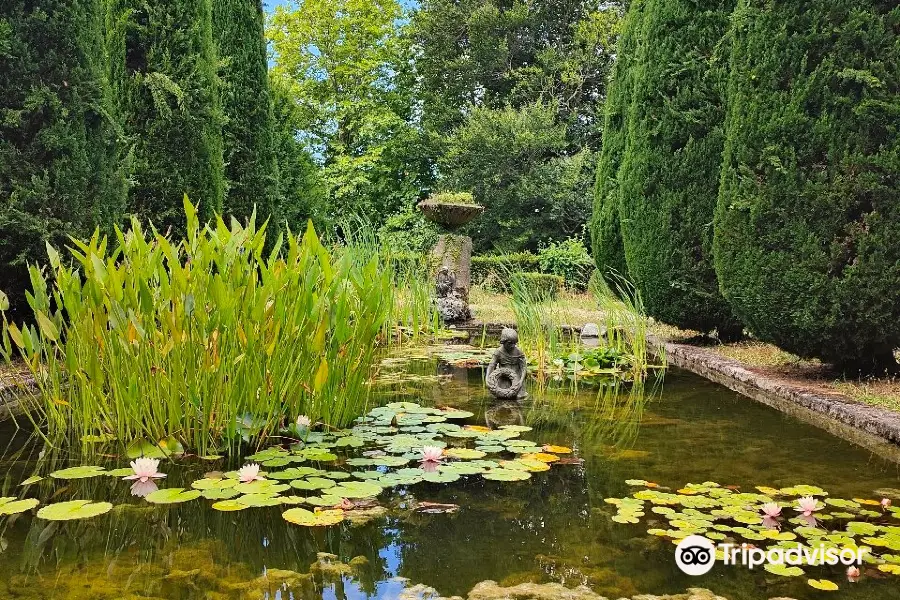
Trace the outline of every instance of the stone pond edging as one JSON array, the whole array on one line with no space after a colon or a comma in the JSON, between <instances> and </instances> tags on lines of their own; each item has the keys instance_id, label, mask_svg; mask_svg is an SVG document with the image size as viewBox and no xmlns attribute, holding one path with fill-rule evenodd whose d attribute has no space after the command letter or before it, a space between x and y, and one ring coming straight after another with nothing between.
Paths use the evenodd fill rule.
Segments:
<instances>
[{"instance_id":1,"label":"stone pond edging","mask_svg":"<svg viewBox=\"0 0 900 600\"><path fill-rule=\"evenodd\" d=\"M823 429L836 436L861 446L892 461L900 462L900 413L858 402L840 394L813 390L794 382L754 371L737 361L717 354L705 348L655 340L664 347L668 364L690 371L741 394Z\"/></svg>"}]
</instances>

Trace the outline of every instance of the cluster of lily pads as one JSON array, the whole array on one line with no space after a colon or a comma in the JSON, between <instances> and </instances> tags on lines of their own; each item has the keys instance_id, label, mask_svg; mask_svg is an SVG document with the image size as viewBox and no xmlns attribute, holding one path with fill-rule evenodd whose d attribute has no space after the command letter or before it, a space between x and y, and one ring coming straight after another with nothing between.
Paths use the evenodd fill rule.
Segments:
<instances>
[{"instance_id":1,"label":"cluster of lily pads","mask_svg":"<svg viewBox=\"0 0 900 600\"><path fill-rule=\"evenodd\" d=\"M528 480L534 472L545 471L571 448L539 444L519 437L531 427L510 424L497 429L453 423L473 417L472 412L449 408L428 408L412 402L397 402L373 409L349 430L311 431L308 419L297 419L302 439L291 444L269 447L245 458L250 462L237 471L208 473L187 488L173 487L160 489L156 482L166 477L159 470L159 458L145 456L132 461L130 468L107 470L99 466L76 466L49 473L54 480L109 476L133 481L132 494L154 504L174 504L202 498L213 501L212 508L221 512L285 505L301 505L283 512L284 520L303 526L333 525L346 519L357 506L372 508L372 499L388 488L426 483L445 484L470 476L505 482ZM87 519L111 511L111 503L74 500L43 506L36 516L51 520ZM0 498L0 515L24 512L39 506L37 499ZM32 484L44 478L35 475L22 484ZM351 470L338 469L338 464Z\"/></svg>"},{"instance_id":2,"label":"cluster of lily pads","mask_svg":"<svg viewBox=\"0 0 900 600\"><path fill-rule=\"evenodd\" d=\"M865 548L864 561L879 573L900 575L900 508L894 507L890 498L876 500L863 498L843 499L830 497L826 491L817 486L799 485L779 489L758 485L754 492L742 492L734 486L725 487L715 482L691 483L675 491L644 480L627 480L627 485L643 488L626 498L609 498L604 500L618 509L612 520L618 523L636 524L651 511L649 534L672 540L673 545L689 535L701 535L719 543L748 544L765 549L781 548L787 550L802 546L839 550ZM767 563L764 568L775 575L793 577L805 575L802 567ZM826 579L809 579L808 584L817 589L829 591L837 590L839 585ZM862 573L852 566L848 571L848 579L855 582ZM805 566L820 566L823 562L806 561ZM717 560L725 558L722 550L717 550ZM895 490L876 490L893 494Z\"/></svg>"}]
</instances>

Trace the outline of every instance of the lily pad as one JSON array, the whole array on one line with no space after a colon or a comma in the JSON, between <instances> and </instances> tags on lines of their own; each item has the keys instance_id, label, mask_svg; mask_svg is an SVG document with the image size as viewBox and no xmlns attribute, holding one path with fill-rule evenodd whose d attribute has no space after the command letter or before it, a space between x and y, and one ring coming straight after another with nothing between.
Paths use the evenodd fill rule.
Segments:
<instances>
[{"instance_id":1,"label":"lily pad","mask_svg":"<svg viewBox=\"0 0 900 600\"><path fill-rule=\"evenodd\" d=\"M179 455L184 454L184 446L174 438L170 437L155 444L143 439L136 440L128 445L126 450L126 454L129 459L133 459L141 457L152 458L165 458L172 455Z\"/></svg>"},{"instance_id":2,"label":"lily pad","mask_svg":"<svg viewBox=\"0 0 900 600\"><path fill-rule=\"evenodd\" d=\"M364 498L378 496L384 489L379 485L375 483L364 481L347 481L341 483L333 488L328 489L328 494L340 496L344 498Z\"/></svg>"},{"instance_id":3,"label":"lily pad","mask_svg":"<svg viewBox=\"0 0 900 600\"><path fill-rule=\"evenodd\" d=\"M57 479L78 479L94 477L105 474L105 470L101 467L97 466L79 466L77 467L72 467L52 472L50 476Z\"/></svg>"},{"instance_id":4,"label":"lily pad","mask_svg":"<svg viewBox=\"0 0 900 600\"><path fill-rule=\"evenodd\" d=\"M809 586L810 586L818 590L827 591L836 591L840 588L838 585L829 580L823 579L815 580L817 579L809 579L807 582Z\"/></svg>"},{"instance_id":5,"label":"lily pad","mask_svg":"<svg viewBox=\"0 0 900 600\"><path fill-rule=\"evenodd\" d=\"M249 507L267 507L281 505L281 500L278 496L268 494L260 493L258 494L247 494L236 498L235 501L248 506Z\"/></svg>"},{"instance_id":6,"label":"lily pad","mask_svg":"<svg viewBox=\"0 0 900 600\"><path fill-rule=\"evenodd\" d=\"M34 508L40 504L39 500L31 498L27 499L19 500L7 498L0 498L0 515L11 515L25 512Z\"/></svg>"},{"instance_id":7,"label":"lily pad","mask_svg":"<svg viewBox=\"0 0 900 600\"><path fill-rule=\"evenodd\" d=\"M167 488L157 490L147 495L144 499L149 502L155 504L171 504L184 502L196 499L201 496L201 492L197 490L185 490L181 488Z\"/></svg>"},{"instance_id":8,"label":"lily pad","mask_svg":"<svg viewBox=\"0 0 900 600\"><path fill-rule=\"evenodd\" d=\"M291 487L301 490L310 490L327 489L335 486L336 484L333 480L320 477L311 477L304 480L296 480L291 483Z\"/></svg>"},{"instance_id":9,"label":"lily pad","mask_svg":"<svg viewBox=\"0 0 900 600\"><path fill-rule=\"evenodd\" d=\"M460 479L460 474L456 472L443 470L432 472L427 472L422 475L422 480L433 483L450 483Z\"/></svg>"},{"instance_id":10,"label":"lily pad","mask_svg":"<svg viewBox=\"0 0 900 600\"><path fill-rule=\"evenodd\" d=\"M464 460L480 459L487 455L486 453L479 450L475 450L466 448L452 448L448 450L445 450L444 454L449 457Z\"/></svg>"},{"instance_id":11,"label":"lily pad","mask_svg":"<svg viewBox=\"0 0 900 600\"><path fill-rule=\"evenodd\" d=\"M234 498L239 495L238 491L232 488L212 488L202 490L201 493L202 497L211 500L226 500Z\"/></svg>"},{"instance_id":12,"label":"lily pad","mask_svg":"<svg viewBox=\"0 0 900 600\"><path fill-rule=\"evenodd\" d=\"M344 514L342 510L325 510L314 512L301 508L293 508L284 512L282 516L285 520L291 523L308 527L336 525L344 520Z\"/></svg>"},{"instance_id":13,"label":"lily pad","mask_svg":"<svg viewBox=\"0 0 900 600\"><path fill-rule=\"evenodd\" d=\"M791 577L800 576L804 574L803 570L799 567L795 566L789 566L782 564L768 563L764 565L764 569L776 575Z\"/></svg>"},{"instance_id":14,"label":"lily pad","mask_svg":"<svg viewBox=\"0 0 900 600\"><path fill-rule=\"evenodd\" d=\"M28 478L21 483L20 486L28 486L43 480L45 478L44 477L37 475Z\"/></svg>"},{"instance_id":15,"label":"lily pad","mask_svg":"<svg viewBox=\"0 0 900 600\"><path fill-rule=\"evenodd\" d=\"M45 506L38 511L37 517L42 519L54 521L62 521L92 518L109 512L114 506L107 502L101 502L95 503L88 500L73 500L52 504Z\"/></svg>"},{"instance_id":16,"label":"lily pad","mask_svg":"<svg viewBox=\"0 0 900 600\"><path fill-rule=\"evenodd\" d=\"M341 503L345 499L340 496L329 494L324 494L320 496L312 496L305 499L305 502L312 505L322 507L333 507Z\"/></svg>"},{"instance_id":17,"label":"lily pad","mask_svg":"<svg viewBox=\"0 0 900 600\"><path fill-rule=\"evenodd\" d=\"M514 481L520 481L529 479L531 476L529 472L525 471L506 469L501 468L482 473L482 477L489 480L500 481L505 481L509 482Z\"/></svg>"},{"instance_id":18,"label":"lily pad","mask_svg":"<svg viewBox=\"0 0 900 600\"><path fill-rule=\"evenodd\" d=\"M212 508L217 511L230 512L243 510L249 507L248 506L237 501L232 499L227 499L212 504Z\"/></svg>"}]
</instances>

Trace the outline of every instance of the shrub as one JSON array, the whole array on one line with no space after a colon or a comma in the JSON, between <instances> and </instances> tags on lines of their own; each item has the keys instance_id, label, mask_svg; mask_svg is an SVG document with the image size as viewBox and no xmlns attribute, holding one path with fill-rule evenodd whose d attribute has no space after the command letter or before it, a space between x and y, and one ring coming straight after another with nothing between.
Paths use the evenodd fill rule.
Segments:
<instances>
[{"instance_id":1,"label":"shrub","mask_svg":"<svg viewBox=\"0 0 900 600\"><path fill-rule=\"evenodd\" d=\"M255 207L262 220L277 215L277 175L274 136L273 100L270 93L263 7L261 0L213 0L213 30L216 36L218 55L223 64L220 70L222 81L221 95L224 119L223 134L225 173L227 188L224 201L224 214L236 217L242 222L249 218Z\"/></svg>"},{"instance_id":2,"label":"shrub","mask_svg":"<svg viewBox=\"0 0 900 600\"><path fill-rule=\"evenodd\" d=\"M543 301L556 298L560 290L564 289L564 282L563 278L557 275L542 273L528 272L513 273L510 277L510 283L513 289L513 293L519 295L525 295L537 301Z\"/></svg>"},{"instance_id":3,"label":"shrub","mask_svg":"<svg viewBox=\"0 0 900 600\"><path fill-rule=\"evenodd\" d=\"M604 105L604 122L602 144L596 169L591 226L592 250L595 263L601 275L611 282L615 275L626 276L627 269L620 227L618 173L626 143L625 118L631 99L636 72L630 66L639 52L640 32L643 22L644 0L633 0L624 18L616 52L616 59Z\"/></svg>"},{"instance_id":4,"label":"shrub","mask_svg":"<svg viewBox=\"0 0 900 600\"><path fill-rule=\"evenodd\" d=\"M595 267L593 262L582 240L577 238L568 238L561 242L553 242L539 250L538 257L541 272L557 275L563 278L568 288L582 291L586 289L588 281Z\"/></svg>"},{"instance_id":5,"label":"shrub","mask_svg":"<svg viewBox=\"0 0 900 600\"><path fill-rule=\"evenodd\" d=\"M511 273L529 271L537 271L539 267L539 259L537 255L530 252L515 253L498 255L481 255L472 257L471 270L471 280L473 284L478 284L499 292L510 292L509 279Z\"/></svg>"},{"instance_id":6,"label":"shrub","mask_svg":"<svg viewBox=\"0 0 900 600\"><path fill-rule=\"evenodd\" d=\"M330 252L320 242L310 224L302 238L288 237L283 252L264 253L265 231L237 225L227 228L222 220L202 229L195 209L187 201L187 238L177 243L156 232L146 236L136 218L127 233L118 232L111 247L97 234L87 243L72 240L74 267L49 248L52 270L47 280L37 268L31 267L33 287L29 300L36 325L20 327L3 319L0 352L8 360L18 353L31 368L41 395L29 399L29 417L50 436L81 440L83 435L114 434L123 445L148 435L153 441L173 436L200 453L240 445L245 422L254 423L262 436L277 431L283 421L304 414L333 426L345 426L361 413L377 346L394 313L393 274L369 251L346 246Z\"/></svg>"},{"instance_id":7,"label":"shrub","mask_svg":"<svg viewBox=\"0 0 900 600\"><path fill-rule=\"evenodd\" d=\"M726 73L715 51L728 27L734 0L645 0L642 50L630 60L628 68L635 71L633 87L625 124L627 141L618 177L622 239L630 277L641 294L647 313L659 320L686 329L705 332L717 329L721 339L739 336L743 328L719 291L712 258L712 222L717 196L724 135L723 89Z\"/></svg>"},{"instance_id":8,"label":"shrub","mask_svg":"<svg viewBox=\"0 0 900 600\"><path fill-rule=\"evenodd\" d=\"M224 170L222 140L222 119L217 56L212 31L211 0L171 0L164 2L147 2L143 0L108 0L110 26L107 35L116 110L131 146L131 180L128 208L144 220L151 220L163 231L170 227L183 232L182 198L186 194L198 203L204 222L221 209L224 190Z\"/></svg>"},{"instance_id":9,"label":"shrub","mask_svg":"<svg viewBox=\"0 0 900 600\"><path fill-rule=\"evenodd\" d=\"M434 203L472 205L476 204L472 194L468 192L442 192L431 195L425 202Z\"/></svg>"},{"instance_id":10,"label":"shrub","mask_svg":"<svg viewBox=\"0 0 900 600\"><path fill-rule=\"evenodd\" d=\"M850 369L879 370L897 365L891 353L900 345L900 206L896 192L900 187L900 46L897 3L889 0L818 0L801 3L741 0L735 17L728 98L727 135L720 192L715 219L715 264L722 291L753 334L802 357L818 357Z\"/></svg>"},{"instance_id":11,"label":"shrub","mask_svg":"<svg viewBox=\"0 0 900 600\"><path fill-rule=\"evenodd\" d=\"M104 67L103 34L103 3L98 0L48 0L40 2L5 0L0 3L0 289L7 291L14 306L27 309L23 295L28 282L26 263L46 262L45 243L66 244L69 235L88 235L98 224L109 230L122 216L126 181L118 165L117 126L112 117L111 91Z\"/></svg>"}]
</instances>

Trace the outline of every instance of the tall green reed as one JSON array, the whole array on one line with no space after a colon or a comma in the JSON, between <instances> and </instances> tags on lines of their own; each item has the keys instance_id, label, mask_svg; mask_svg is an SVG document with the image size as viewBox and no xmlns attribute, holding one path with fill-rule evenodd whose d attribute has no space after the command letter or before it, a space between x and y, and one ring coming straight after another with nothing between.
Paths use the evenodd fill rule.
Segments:
<instances>
[{"instance_id":1,"label":"tall green reed","mask_svg":"<svg viewBox=\"0 0 900 600\"><path fill-rule=\"evenodd\" d=\"M394 274L377 255L364 245L347 244L330 252L320 241L310 223L303 236L279 236L272 251L264 254L266 225L226 223L220 218L208 226L200 225L195 208L185 199L187 237L178 243L153 230L148 236L134 219L128 232L117 231L112 243L96 234L87 242L72 240L72 265L48 246L51 269L47 278L35 267L30 268L32 291L27 295L36 324L19 326L3 320L2 351L7 361L19 354L33 374L40 393L27 407L28 418L51 440L113 433L123 444L142 437L158 440L172 435L200 453L233 448L241 437L241 421L253 423L260 436L273 435L288 421L303 413L332 426L344 426L364 411L369 378L380 338L396 315Z\"/></svg>"}]
</instances>

